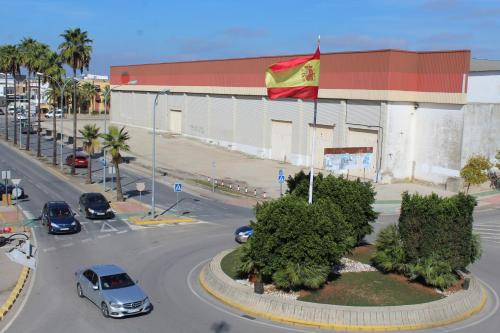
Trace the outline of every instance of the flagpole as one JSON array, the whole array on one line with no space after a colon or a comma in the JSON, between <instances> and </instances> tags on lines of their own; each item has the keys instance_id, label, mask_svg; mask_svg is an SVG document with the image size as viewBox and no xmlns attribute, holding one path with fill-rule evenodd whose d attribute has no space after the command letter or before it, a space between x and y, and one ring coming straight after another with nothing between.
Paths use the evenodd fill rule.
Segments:
<instances>
[{"instance_id":1,"label":"flagpole","mask_svg":"<svg viewBox=\"0 0 500 333\"><path fill-rule=\"evenodd\" d=\"M309 191L309 195L308 204L312 204L313 187L314 175L314 164L315 148L316 150L315 144L316 130L317 108L317 97L314 101L314 106L313 127L313 132L311 158L310 178ZM318 34L318 39L317 43L319 49L320 46L320 37ZM318 93L319 91L319 86L318 88Z\"/></svg>"}]
</instances>

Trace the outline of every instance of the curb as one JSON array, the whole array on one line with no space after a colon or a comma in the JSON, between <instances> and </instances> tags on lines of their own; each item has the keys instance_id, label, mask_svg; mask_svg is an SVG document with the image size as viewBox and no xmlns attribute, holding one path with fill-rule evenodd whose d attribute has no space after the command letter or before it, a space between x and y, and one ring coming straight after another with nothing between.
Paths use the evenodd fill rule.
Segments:
<instances>
[{"instance_id":1,"label":"curb","mask_svg":"<svg viewBox=\"0 0 500 333\"><path fill-rule=\"evenodd\" d=\"M206 272L210 270L210 261L201 270L198 277L201 287L208 293L220 301L240 311L254 316L287 324L312 327L316 328L345 331L391 331L414 330L418 330L444 326L464 320L481 311L485 306L487 299L487 293L483 286L480 286L481 294L481 300L477 305L457 316L448 319L422 323L394 325L372 325L329 323L313 320L306 320L297 318L274 314L269 311L261 311L233 300L210 287L205 278ZM273 301L273 303L278 303L278 301ZM315 319L319 316L313 316ZM241 300L241 296L237 299Z\"/></svg>"},{"instance_id":2,"label":"curb","mask_svg":"<svg viewBox=\"0 0 500 333\"><path fill-rule=\"evenodd\" d=\"M5 302L0 308L0 321L1 321L12 307L15 302L20 294L26 282L29 275L30 269L26 267L24 267L21 272L16 284L14 288Z\"/></svg>"},{"instance_id":3,"label":"curb","mask_svg":"<svg viewBox=\"0 0 500 333\"><path fill-rule=\"evenodd\" d=\"M131 217L129 217L128 221L136 225L155 225L166 224L187 223L192 223L197 221L191 218L183 218L161 219L157 219L159 220L151 219L144 219L144 220L139 217L135 216Z\"/></svg>"}]
</instances>

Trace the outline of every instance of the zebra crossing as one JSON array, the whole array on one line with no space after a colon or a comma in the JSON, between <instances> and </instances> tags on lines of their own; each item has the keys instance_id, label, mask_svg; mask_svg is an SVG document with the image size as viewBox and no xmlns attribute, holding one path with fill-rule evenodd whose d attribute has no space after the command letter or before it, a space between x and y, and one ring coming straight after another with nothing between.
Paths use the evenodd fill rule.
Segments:
<instances>
[{"instance_id":1,"label":"zebra crossing","mask_svg":"<svg viewBox=\"0 0 500 333\"><path fill-rule=\"evenodd\" d=\"M482 242L486 242L500 244L500 217L497 221L493 221L495 220L485 222L475 223L473 228L475 232L479 234L481 238Z\"/></svg>"}]
</instances>

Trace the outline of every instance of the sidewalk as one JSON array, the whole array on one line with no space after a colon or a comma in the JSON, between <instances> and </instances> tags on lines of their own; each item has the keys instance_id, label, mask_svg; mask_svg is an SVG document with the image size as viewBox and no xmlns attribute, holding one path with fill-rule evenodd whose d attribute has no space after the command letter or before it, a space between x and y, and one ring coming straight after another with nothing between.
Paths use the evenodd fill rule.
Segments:
<instances>
[{"instance_id":1,"label":"sidewalk","mask_svg":"<svg viewBox=\"0 0 500 333\"><path fill-rule=\"evenodd\" d=\"M308 168L252 156L178 135L162 133L156 136L156 156L157 170L164 173L171 182L182 180L186 183L205 189L205 193L212 195L209 179L213 177L218 181L218 193L223 186L226 194L233 193L244 194L246 188L248 196L242 196L252 205L259 199L280 197L280 187L277 180L278 170L283 169L286 176L295 174L301 170L308 172ZM400 205L402 191L427 195L434 192L441 196L450 196L457 193L447 191L441 186L417 183L396 183L392 184L374 184L376 195L376 206L387 206ZM130 157L131 162L128 166L146 170L151 167L152 153L152 135L151 131L131 127L127 127L130 137L130 152L123 154ZM480 205L500 205L500 191L492 191L483 185L483 187L471 187L470 194L477 195ZM88 124L94 124L103 129L103 116L93 118L89 117L79 120L78 125L79 129ZM72 131L71 119L65 121L65 135L71 135ZM233 202L240 201L234 196ZM283 187L284 192L286 188L286 182Z\"/></svg>"}]
</instances>

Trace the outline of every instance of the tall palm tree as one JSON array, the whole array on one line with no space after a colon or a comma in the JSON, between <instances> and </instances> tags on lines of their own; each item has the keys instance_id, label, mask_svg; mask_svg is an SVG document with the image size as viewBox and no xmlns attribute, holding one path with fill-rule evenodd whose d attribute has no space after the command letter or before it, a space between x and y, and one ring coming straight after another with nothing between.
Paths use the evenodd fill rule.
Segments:
<instances>
[{"instance_id":1,"label":"tall palm tree","mask_svg":"<svg viewBox=\"0 0 500 333\"><path fill-rule=\"evenodd\" d=\"M93 155L100 145L99 139L101 134L99 133L100 129L94 124L88 124L84 126L83 130L79 130L80 134L82 135L84 139L83 146L85 150L89 156L88 167L88 172L87 183L90 184L92 183L92 159Z\"/></svg>"},{"instance_id":2,"label":"tall palm tree","mask_svg":"<svg viewBox=\"0 0 500 333\"><path fill-rule=\"evenodd\" d=\"M17 145L17 107L16 102L17 104L16 81L16 77L20 72L20 56L18 48L16 45L5 45L3 49L3 57L7 70L12 76L14 84L14 145Z\"/></svg>"},{"instance_id":3,"label":"tall palm tree","mask_svg":"<svg viewBox=\"0 0 500 333\"><path fill-rule=\"evenodd\" d=\"M35 53L36 59L34 63L34 72L43 72L47 66L47 62L51 51L48 45L42 43L38 43L35 49ZM40 108L41 100L41 81L47 82L47 77L43 76L38 76L38 82L37 103L38 101L37 110L37 157L41 157L41 106Z\"/></svg>"},{"instance_id":4,"label":"tall palm tree","mask_svg":"<svg viewBox=\"0 0 500 333\"><path fill-rule=\"evenodd\" d=\"M111 95L110 93L110 89L111 91L110 85L106 85L102 92L102 96L107 96L106 100L103 102L105 103L104 108L104 112L105 116L107 115L108 111L107 111L110 104Z\"/></svg>"},{"instance_id":5,"label":"tall palm tree","mask_svg":"<svg viewBox=\"0 0 500 333\"><path fill-rule=\"evenodd\" d=\"M44 78L47 79L51 87L50 91L50 99L55 109L57 109L58 102L58 98L60 98L61 92L60 90L62 83L63 78L66 74L63 64L57 52L49 51L46 56L43 69L39 71L45 74ZM56 135L56 118L54 115L53 119L53 156L52 154L53 159L52 164L56 165L57 148ZM61 105L62 109L64 107Z\"/></svg>"},{"instance_id":6,"label":"tall palm tree","mask_svg":"<svg viewBox=\"0 0 500 333\"><path fill-rule=\"evenodd\" d=\"M109 148L109 151L112 158L112 162L115 168L116 172L116 185L117 201L123 201L123 196L122 192L119 165L123 160L120 152L131 150L127 142L130 138L129 133L125 130L125 126L120 129L115 126L110 126L107 133L101 134L101 136L104 140L104 148Z\"/></svg>"},{"instance_id":7,"label":"tall palm tree","mask_svg":"<svg viewBox=\"0 0 500 333\"><path fill-rule=\"evenodd\" d=\"M0 48L0 72L2 72L5 76L5 140L8 141L8 103L7 95L8 85L8 79L7 74L10 70L8 61L8 57L6 53L6 45L1 45Z\"/></svg>"},{"instance_id":8,"label":"tall palm tree","mask_svg":"<svg viewBox=\"0 0 500 333\"><path fill-rule=\"evenodd\" d=\"M75 78L78 69L82 74L85 67L88 70L91 58L92 48L92 40L88 38L88 33L85 31L81 31L79 27L74 29L67 29L64 33L60 35L64 40L59 46L60 53L62 60L70 66L73 70L73 78ZM76 85L73 90L73 156L76 156L76 137L77 131L76 96ZM70 173L75 174L75 166L73 162Z\"/></svg>"},{"instance_id":9,"label":"tall palm tree","mask_svg":"<svg viewBox=\"0 0 500 333\"><path fill-rule=\"evenodd\" d=\"M39 43L35 39L28 37L24 37L19 46L21 58L21 63L27 70L27 81L28 89L27 87L28 109L28 129L32 128L31 127L31 75L35 69L37 58L37 48L39 47ZM30 140L31 132L29 129L27 132L26 146L26 150L30 150Z\"/></svg>"}]
</instances>

